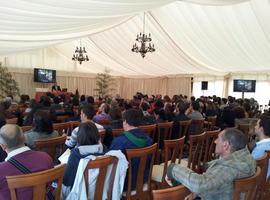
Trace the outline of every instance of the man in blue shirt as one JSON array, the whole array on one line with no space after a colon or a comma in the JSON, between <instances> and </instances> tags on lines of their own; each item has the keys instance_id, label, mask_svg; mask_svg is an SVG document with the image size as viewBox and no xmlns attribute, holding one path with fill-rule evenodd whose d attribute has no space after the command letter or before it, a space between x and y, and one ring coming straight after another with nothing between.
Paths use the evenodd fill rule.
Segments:
<instances>
[{"instance_id":1,"label":"man in blue shirt","mask_svg":"<svg viewBox=\"0 0 270 200\"><path fill-rule=\"evenodd\" d=\"M255 128L255 132L259 138L259 142L257 142L255 147L252 152L252 155L254 159L258 159L263 156L266 150L270 150L270 116L263 114L257 122L257 124ZM270 161L269 163L267 177L269 177L270 173Z\"/></svg>"},{"instance_id":2,"label":"man in blue shirt","mask_svg":"<svg viewBox=\"0 0 270 200\"><path fill-rule=\"evenodd\" d=\"M124 133L119 136L113 140L111 146L110 145L110 150L121 150L125 155L126 151L126 149L133 149L146 147L152 145L153 142L151 138L147 135L146 136L145 132L141 129L137 127L141 125L142 117L142 113L140 110L136 109L128 109L130 110L126 110L123 114L123 125ZM132 188L133 190L136 186L136 181L139 165L139 159L134 159L132 162ZM146 172L144 175L144 180L146 183L149 172L149 168L144 170L146 170ZM127 185L125 183L125 189Z\"/></svg>"}]
</instances>

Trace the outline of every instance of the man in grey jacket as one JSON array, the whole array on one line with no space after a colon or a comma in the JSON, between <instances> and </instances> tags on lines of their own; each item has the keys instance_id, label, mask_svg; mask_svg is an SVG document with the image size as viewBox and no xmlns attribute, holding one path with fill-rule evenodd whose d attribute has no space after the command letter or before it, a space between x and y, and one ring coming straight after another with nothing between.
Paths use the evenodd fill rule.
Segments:
<instances>
[{"instance_id":1,"label":"man in grey jacket","mask_svg":"<svg viewBox=\"0 0 270 200\"><path fill-rule=\"evenodd\" d=\"M215 151L221 158L208 162L206 168L207 168L206 172L202 174L198 174L187 168L183 166L176 164L171 164L168 169L167 174L167 180L169 182L171 178L181 183L204 200L232 200L233 194L233 181L236 179L248 177L254 175L256 168L256 163L249 152L246 146L248 141L246 136L240 131L231 127L230 129L226 129L221 132L215 142L216 146Z\"/></svg>"}]
</instances>

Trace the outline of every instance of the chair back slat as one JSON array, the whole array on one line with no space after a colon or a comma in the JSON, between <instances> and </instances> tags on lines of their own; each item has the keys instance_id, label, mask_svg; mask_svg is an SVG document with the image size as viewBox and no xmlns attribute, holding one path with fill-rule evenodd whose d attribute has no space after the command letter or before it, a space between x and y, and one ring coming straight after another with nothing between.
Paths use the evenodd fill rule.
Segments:
<instances>
[{"instance_id":1,"label":"chair back slat","mask_svg":"<svg viewBox=\"0 0 270 200\"><path fill-rule=\"evenodd\" d=\"M11 196L11 200L17 200L16 189L22 188L31 187L33 188L33 198L31 199L36 200L45 199L47 185L53 181L57 180L57 187L54 192L55 196L55 200L60 200L60 196L61 192L63 177L64 173L65 165L59 165L51 169L33 173L14 176L8 176L6 177L9 189L10 189Z\"/></svg>"}]
</instances>

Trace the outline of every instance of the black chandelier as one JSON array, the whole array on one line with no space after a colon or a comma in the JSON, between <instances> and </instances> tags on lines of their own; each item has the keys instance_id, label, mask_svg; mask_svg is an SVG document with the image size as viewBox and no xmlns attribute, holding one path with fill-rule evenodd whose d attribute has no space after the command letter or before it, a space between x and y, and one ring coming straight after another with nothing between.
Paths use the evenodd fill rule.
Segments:
<instances>
[{"instance_id":1,"label":"black chandelier","mask_svg":"<svg viewBox=\"0 0 270 200\"><path fill-rule=\"evenodd\" d=\"M80 63L78 64L82 64L83 61L89 61L88 55L86 54L87 52L85 49L85 47L82 47L81 43L81 39L80 42L80 47L77 46L75 52L75 54L73 54L72 60L77 61Z\"/></svg>"},{"instance_id":2,"label":"black chandelier","mask_svg":"<svg viewBox=\"0 0 270 200\"><path fill-rule=\"evenodd\" d=\"M154 44L151 44L152 38L151 40L151 36L150 32L149 35L145 34L145 13L144 11L143 24L143 33L137 34L137 36L136 41L131 50L132 52L139 53L141 54L142 58L144 58L146 53L149 52L153 52L155 51ZM138 45L137 43L138 41Z\"/></svg>"}]
</instances>

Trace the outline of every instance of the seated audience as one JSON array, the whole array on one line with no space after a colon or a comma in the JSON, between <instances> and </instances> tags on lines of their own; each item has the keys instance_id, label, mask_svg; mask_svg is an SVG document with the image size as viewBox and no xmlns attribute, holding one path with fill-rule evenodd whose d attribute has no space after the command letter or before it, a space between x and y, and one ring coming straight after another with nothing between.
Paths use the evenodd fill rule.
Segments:
<instances>
[{"instance_id":1,"label":"seated audience","mask_svg":"<svg viewBox=\"0 0 270 200\"><path fill-rule=\"evenodd\" d=\"M177 103L176 108L176 114L177 112L175 119L177 121L185 121L191 119L187 117L185 113L187 109L187 106L185 102L181 101Z\"/></svg>"},{"instance_id":2,"label":"seated audience","mask_svg":"<svg viewBox=\"0 0 270 200\"><path fill-rule=\"evenodd\" d=\"M2 113L5 117L7 119L15 118L16 117L10 110L11 102L9 101L4 101L0 103L0 113Z\"/></svg>"},{"instance_id":3,"label":"seated audience","mask_svg":"<svg viewBox=\"0 0 270 200\"><path fill-rule=\"evenodd\" d=\"M99 108L98 110L98 114L97 114L93 117L93 121L97 123L99 123L99 121L104 120L110 120L111 118L109 114L110 108L110 106L106 103L102 103Z\"/></svg>"},{"instance_id":4,"label":"seated audience","mask_svg":"<svg viewBox=\"0 0 270 200\"><path fill-rule=\"evenodd\" d=\"M189 119L198 120L204 119L203 115L199 112L200 106L199 102L195 101L192 101L189 108L187 109L186 114Z\"/></svg>"},{"instance_id":5,"label":"seated audience","mask_svg":"<svg viewBox=\"0 0 270 200\"><path fill-rule=\"evenodd\" d=\"M32 99L30 102L29 108L28 108L24 111L28 113L27 114L24 118L23 121L23 126L29 126L33 124L33 121L34 115L37 111L38 110L42 108L42 105L36 102L36 100Z\"/></svg>"},{"instance_id":6,"label":"seated audience","mask_svg":"<svg viewBox=\"0 0 270 200\"><path fill-rule=\"evenodd\" d=\"M167 119L165 111L163 108L155 108L154 111L155 123L160 123L167 122Z\"/></svg>"},{"instance_id":7,"label":"seated audience","mask_svg":"<svg viewBox=\"0 0 270 200\"><path fill-rule=\"evenodd\" d=\"M47 139L57 137L59 136L58 132L53 130L53 124L49 113L45 111L41 110L38 110L34 115L33 124L33 128L29 131L25 133L26 142L27 146L34 150L36 149L36 147L34 143L35 140L43 139Z\"/></svg>"},{"instance_id":8,"label":"seated audience","mask_svg":"<svg viewBox=\"0 0 270 200\"><path fill-rule=\"evenodd\" d=\"M108 147L110 147L111 143L113 139L112 132L113 129L117 129L122 128L123 124L122 117L121 109L117 106L115 104L110 110L109 114L111 118L111 120L109 124L105 125L103 125L106 132L103 142L103 144L107 146Z\"/></svg>"},{"instance_id":9,"label":"seated audience","mask_svg":"<svg viewBox=\"0 0 270 200\"><path fill-rule=\"evenodd\" d=\"M137 127L140 126L142 119L142 114L140 110L136 109L128 109L130 110L126 110L123 114L123 128L125 132L113 140L111 145L110 150L121 150L125 155L125 150L128 149L133 149L146 147L152 145L152 140L148 135L144 134L146 133L141 129ZM138 171L139 161L138 159L134 159L132 163L132 189L134 189L136 185L136 180ZM148 180L147 179L148 174L146 172L144 177L144 181Z\"/></svg>"},{"instance_id":10,"label":"seated audience","mask_svg":"<svg viewBox=\"0 0 270 200\"><path fill-rule=\"evenodd\" d=\"M211 200L226 199L232 199L233 193L233 180L238 179L249 177L255 174L256 168L256 163L249 152L247 148L247 144L248 140L246 136L240 131L233 128L223 130L215 141L216 145L215 153L219 155L221 158L208 162L206 165L206 172L202 174L198 174L194 172L190 169L179 164L170 164L168 168L166 180L170 183L170 178L172 182L176 181L182 184L186 187L191 191L199 196L203 199Z\"/></svg>"},{"instance_id":11,"label":"seated audience","mask_svg":"<svg viewBox=\"0 0 270 200\"><path fill-rule=\"evenodd\" d=\"M95 124L89 121L80 124L78 131L77 144L77 146L71 150L71 153L68 160L65 171L63 181L63 197L65 198L71 190L73 186L77 171L79 163L81 158L84 158L90 155L94 155L96 156L103 155L104 153L104 149L102 144L101 144L99 135L98 130Z\"/></svg>"},{"instance_id":12,"label":"seated audience","mask_svg":"<svg viewBox=\"0 0 270 200\"><path fill-rule=\"evenodd\" d=\"M173 123L172 132L172 138L177 138L178 136L178 132L179 134L180 128L179 121L185 121L190 120L186 115L185 113L187 109L187 105L183 101L179 101L176 106L176 113L177 113L175 117L175 119Z\"/></svg>"},{"instance_id":13,"label":"seated audience","mask_svg":"<svg viewBox=\"0 0 270 200\"><path fill-rule=\"evenodd\" d=\"M83 106L82 106L80 115L81 121L82 123L87 122L92 122L92 119L95 114L95 111L92 105L88 104ZM66 144L68 148L74 148L77 144L77 139L79 127L76 127L72 132L70 137L68 137L65 143ZM95 123L96 126L99 131L103 131L104 130L103 126L100 125Z\"/></svg>"},{"instance_id":14,"label":"seated audience","mask_svg":"<svg viewBox=\"0 0 270 200\"><path fill-rule=\"evenodd\" d=\"M258 159L263 156L266 150L270 150L270 116L264 115L263 114L257 122L257 124L255 128L255 132L258 137L259 137L259 141L257 142L255 147L252 152L252 155L254 159ZM267 177L269 177L270 173L270 159L268 168Z\"/></svg>"},{"instance_id":15,"label":"seated audience","mask_svg":"<svg viewBox=\"0 0 270 200\"><path fill-rule=\"evenodd\" d=\"M62 105L60 104L61 100L61 97L57 96L56 95L53 99L53 104L51 104L51 109L55 110L59 110L63 109Z\"/></svg>"},{"instance_id":16,"label":"seated audience","mask_svg":"<svg viewBox=\"0 0 270 200\"><path fill-rule=\"evenodd\" d=\"M8 153L8 155L5 161L0 163L0 200L9 200L11 199L6 178L6 176L20 175L24 174L18 167L18 165L22 165L31 172L36 172L49 169L53 167L53 162L49 155L43 152L33 151L24 145L24 135L21 130L19 126L10 124L8 124L3 126L0 130L0 144L4 150ZM32 188L24 188L16 190L18 199L32 199Z\"/></svg>"}]
</instances>

